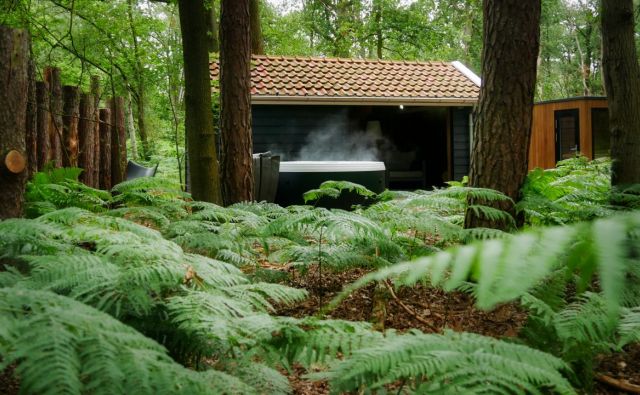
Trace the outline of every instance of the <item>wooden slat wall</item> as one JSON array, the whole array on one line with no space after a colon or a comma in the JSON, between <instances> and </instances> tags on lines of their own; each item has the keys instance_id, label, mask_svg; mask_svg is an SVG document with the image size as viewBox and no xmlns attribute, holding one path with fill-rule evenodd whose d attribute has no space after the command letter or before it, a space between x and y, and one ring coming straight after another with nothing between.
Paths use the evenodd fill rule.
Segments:
<instances>
[{"instance_id":1,"label":"wooden slat wall","mask_svg":"<svg viewBox=\"0 0 640 395\"><path fill-rule=\"evenodd\" d=\"M529 170L537 167L546 168L552 168L556 166L555 153L555 141L554 118L555 111L561 110L578 109L579 113L580 141L580 150L583 155L592 158L593 154L592 149L592 136L591 113L591 108L607 108L607 103L606 99L594 98L585 98L585 99L535 104L533 112L532 133L529 156Z\"/></svg>"}]
</instances>

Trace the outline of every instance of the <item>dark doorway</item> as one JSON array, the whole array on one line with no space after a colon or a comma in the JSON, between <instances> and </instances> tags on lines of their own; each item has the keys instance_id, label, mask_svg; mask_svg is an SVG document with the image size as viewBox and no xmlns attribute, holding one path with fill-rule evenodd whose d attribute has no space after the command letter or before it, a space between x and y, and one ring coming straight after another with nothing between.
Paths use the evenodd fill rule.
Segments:
<instances>
[{"instance_id":1,"label":"dark doorway","mask_svg":"<svg viewBox=\"0 0 640 395\"><path fill-rule=\"evenodd\" d=\"M570 110L565 110L555 111L554 115L555 121L556 157L556 161L572 158L576 156L580 149L579 142L580 138L579 121L579 109L572 109Z\"/></svg>"}]
</instances>

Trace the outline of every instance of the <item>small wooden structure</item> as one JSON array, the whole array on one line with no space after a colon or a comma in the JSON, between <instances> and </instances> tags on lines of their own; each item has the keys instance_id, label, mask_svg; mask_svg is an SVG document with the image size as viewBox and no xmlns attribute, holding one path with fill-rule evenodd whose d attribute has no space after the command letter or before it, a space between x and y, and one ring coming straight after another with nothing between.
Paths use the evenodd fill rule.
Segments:
<instances>
[{"instance_id":1,"label":"small wooden structure","mask_svg":"<svg viewBox=\"0 0 640 395\"><path fill-rule=\"evenodd\" d=\"M607 101L605 97L577 97L571 98L541 102L534 104L532 127L532 133L529 156L529 170L537 167L544 168L553 168L558 161L576 156L578 153L592 159L609 155L610 139Z\"/></svg>"}]
</instances>

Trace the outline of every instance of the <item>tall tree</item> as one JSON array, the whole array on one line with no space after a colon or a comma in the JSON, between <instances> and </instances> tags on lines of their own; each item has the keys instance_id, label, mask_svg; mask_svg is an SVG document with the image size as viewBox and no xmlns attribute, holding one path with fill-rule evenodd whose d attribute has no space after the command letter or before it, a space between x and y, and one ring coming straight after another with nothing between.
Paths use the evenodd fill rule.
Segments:
<instances>
[{"instance_id":1,"label":"tall tree","mask_svg":"<svg viewBox=\"0 0 640 395\"><path fill-rule=\"evenodd\" d=\"M190 184L191 193L195 199L222 204L222 199L220 184L219 167L216 152L212 108L207 35L207 19L209 15L204 4L204 0L178 0L182 36L184 67L185 91L185 132L187 137Z\"/></svg>"},{"instance_id":2,"label":"tall tree","mask_svg":"<svg viewBox=\"0 0 640 395\"><path fill-rule=\"evenodd\" d=\"M260 9L260 0L250 0L250 22L251 44L251 53L261 55L265 53L264 48L264 43L261 26Z\"/></svg>"},{"instance_id":3,"label":"tall tree","mask_svg":"<svg viewBox=\"0 0 640 395\"><path fill-rule=\"evenodd\" d=\"M470 186L491 188L501 191L515 201L519 196L519 192L527 173L532 114L539 44L541 4L540 0L485 0L483 6L484 12L484 44L482 58L482 84L475 120L470 175ZM506 227L505 223L496 223L476 214L473 210L468 210L465 220L465 227ZM499 207L513 213L514 208L512 203L504 203Z\"/></svg>"},{"instance_id":4,"label":"tall tree","mask_svg":"<svg viewBox=\"0 0 640 395\"><path fill-rule=\"evenodd\" d=\"M612 169L612 177L611 182L614 187L621 187L625 185L640 183L640 111L640 69L637 58L634 37L634 17L632 0L602 0L601 10L603 45L602 54L604 73L610 120Z\"/></svg>"},{"instance_id":5,"label":"tall tree","mask_svg":"<svg viewBox=\"0 0 640 395\"><path fill-rule=\"evenodd\" d=\"M222 0L221 19L220 90L220 123L222 146L222 171L223 193L225 204L230 204L242 201L251 201L253 196L251 114L250 85L250 71L251 49L249 0Z\"/></svg>"}]
</instances>

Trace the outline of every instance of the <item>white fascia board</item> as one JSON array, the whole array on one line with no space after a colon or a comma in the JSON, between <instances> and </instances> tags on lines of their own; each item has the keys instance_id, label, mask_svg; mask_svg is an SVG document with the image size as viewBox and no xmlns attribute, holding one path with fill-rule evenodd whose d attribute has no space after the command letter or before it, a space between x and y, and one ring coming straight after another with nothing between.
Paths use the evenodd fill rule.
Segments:
<instances>
[{"instance_id":1,"label":"white fascia board","mask_svg":"<svg viewBox=\"0 0 640 395\"><path fill-rule=\"evenodd\" d=\"M475 84L479 87L481 86L481 78L459 61L453 61L452 64L454 67L468 78Z\"/></svg>"}]
</instances>

